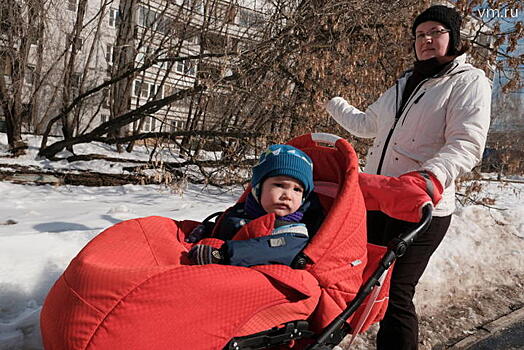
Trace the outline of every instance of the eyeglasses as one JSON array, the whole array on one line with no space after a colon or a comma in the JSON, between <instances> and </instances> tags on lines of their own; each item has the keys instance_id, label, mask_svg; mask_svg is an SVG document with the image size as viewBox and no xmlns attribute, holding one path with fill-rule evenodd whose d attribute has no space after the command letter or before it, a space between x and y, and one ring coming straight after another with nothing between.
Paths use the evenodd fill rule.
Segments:
<instances>
[{"instance_id":1,"label":"eyeglasses","mask_svg":"<svg viewBox=\"0 0 524 350\"><path fill-rule=\"evenodd\" d=\"M438 38L442 35L451 31L447 29L437 29L439 30L434 30L426 32L417 33L415 36L415 40L417 41L421 41L423 40L428 36L431 38Z\"/></svg>"}]
</instances>

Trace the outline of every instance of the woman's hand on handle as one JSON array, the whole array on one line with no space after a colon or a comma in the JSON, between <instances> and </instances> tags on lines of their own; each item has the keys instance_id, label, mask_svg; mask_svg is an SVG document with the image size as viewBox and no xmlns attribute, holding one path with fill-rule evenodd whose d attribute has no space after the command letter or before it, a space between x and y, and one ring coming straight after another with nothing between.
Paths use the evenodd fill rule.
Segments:
<instances>
[{"instance_id":1,"label":"woman's hand on handle","mask_svg":"<svg viewBox=\"0 0 524 350\"><path fill-rule=\"evenodd\" d=\"M424 174L419 172L411 172L398 177L392 177L380 175L375 175L363 173L359 173L359 184L365 200L367 210L377 210L382 212L391 217L401 220L412 222L417 222L421 219L423 206L429 203L436 205L441 198L442 186L434 176L428 173L429 180Z\"/></svg>"}]
</instances>

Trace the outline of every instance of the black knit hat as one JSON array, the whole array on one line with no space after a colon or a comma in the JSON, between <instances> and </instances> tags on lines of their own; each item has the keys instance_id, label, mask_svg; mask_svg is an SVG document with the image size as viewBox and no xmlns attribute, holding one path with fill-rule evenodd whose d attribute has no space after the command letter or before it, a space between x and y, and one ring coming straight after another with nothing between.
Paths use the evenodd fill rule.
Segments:
<instances>
[{"instance_id":1,"label":"black knit hat","mask_svg":"<svg viewBox=\"0 0 524 350\"><path fill-rule=\"evenodd\" d=\"M462 18L458 12L453 8L443 5L435 5L430 7L417 16L412 27L412 34L415 35L416 29L420 24L429 21L433 21L441 23L445 27L450 30L450 41L447 55L456 55L460 54L461 45L460 42L460 30Z\"/></svg>"}]
</instances>

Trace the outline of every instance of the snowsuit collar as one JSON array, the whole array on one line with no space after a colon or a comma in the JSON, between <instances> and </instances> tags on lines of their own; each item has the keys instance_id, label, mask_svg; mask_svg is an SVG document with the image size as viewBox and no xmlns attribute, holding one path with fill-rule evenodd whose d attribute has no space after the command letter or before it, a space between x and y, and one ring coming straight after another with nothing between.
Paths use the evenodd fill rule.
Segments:
<instances>
[{"instance_id":1,"label":"snowsuit collar","mask_svg":"<svg viewBox=\"0 0 524 350\"><path fill-rule=\"evenodd\" d=\"M244 208L246 213L250 219L254 219L261 216L268 214L262 207L259 202L255 199L251 192L247 197ZM276 218L283 221L294 222L300 222L302 219L305 211L309 206L307 199L296 212L287 215L282 217L278 217Z\"/></svg>"}]
</instances>

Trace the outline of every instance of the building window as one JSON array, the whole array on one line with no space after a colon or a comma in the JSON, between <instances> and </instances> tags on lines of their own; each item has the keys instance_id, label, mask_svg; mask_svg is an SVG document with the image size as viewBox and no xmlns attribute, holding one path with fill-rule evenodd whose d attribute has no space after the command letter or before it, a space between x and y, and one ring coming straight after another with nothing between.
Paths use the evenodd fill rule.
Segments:
<instances>
[{"instance_id":1,"label":"building window","mask_svg":"<svg viewBox=\"0 0 524 350\"><path fill-rule=\"evenodd\" d=\"M187 96L185 97L174 101L171 103L180 106L186 106L190 104L192 99L192 96ZM163 96L171 96L180 92L182 90L173 86L165 85L165 95Z\"/></svg>"},{"instance_id":2,"label":"building window","mask_svg":"<svg viewBox=\"0 0 524 350\"><path fill-rule=\"evenodd\" d=\"M149 83L139 80L135 80L133 90L133 96L136 97L159 99L163 98L163 87L158 84Z\"/></svg>"},{"instance_id":3,"label":"building window","mask_svg":"<svg viewBox=\"0 0 524 350\"><path fill-rule=\"evenodd\" d=\"M108 109L110 108L110 100L111 92L110 88L104 88L102 92L102 107Z\"/></svg>"},{"instance_id":4,"label":"building window","mask_svg":"<svg viewBox=\"0 0 524 350\"><path fill-rule=\"evenodd\" d=\"M139 25L159 32L165 34L169 34L173 30L174 26L174 20L166 16L159 12L147 7L143 6L139 6L138 19L138 23Z\"/></svg>"},{"instance_id":5,"label":"building window","mask_svg":"<svg viewBox=\"0 0 524 350\"><path fill-rule=\"evenodd\" d=\"M159 68L163 68L168 66L168 62L161 60L168 58L167 50L161 49L152 45L148 45L146 46L142 46L137 54L136 58L136 62L142 64L146 63L150 63L151 61L158 60L154 65Z\"/></svg>"},{"instance_id":6,"label":"building window","mask_svg":"<svg viewBox=\"0 0 524 350\"><path fill-rule=\"evenodd\" d=\"M193 76L195 76L196 72L196 70L194 64L189 60L182 60L184 61L180 61L176 62L175 68L176 72L186 75Z\"/></svg>"},{"instance_id":7,"label":"building window","mask_svg":"<svg viewBox=\"0 0 524 350\"><path fill-rule=\"evenodd\" d=\"M184 61L179 61L175 63L177 64L176 65L175 68L176 72L183 74L184 74L185 71L184 66L185 68L184 63Z\"/></svg>"},{"instance_id":8,"label":"building window","mask_svg":"<svg viewBox=\"0 0 524 350\"><path fill-rule=\"evenodd\" d=\"M190 36L185 39L188 44L191 44L198 45L200 40L199 39L199 35L192 35L194 36Z\"/></svg>"},{"instance_id":9,"label":"building window","mask_svg":"<svg viewBox=\"0 0 524 350\"><path fill-rule=\"evenodd\" d=\"M240 9L240 10L237 17L238 22L238 26L239 25L243 27L260 27L263 25L264 21L264 17L259 13L245 9Z\"/></svg>"},{"instance_id":10,"label":"building window","mask_svg":"<svg viewBox=\"0 0 524 350\"><path fill-rule=\"evenodd\" d=\"M155 117L153 116L148 116L144 117L144 122L142 126L142 131L148 132L152 132L156 131L156 127L157 121Z\"/></svg>"},{"instance_id":11,"label":"building window","mask_svg":"<svg viewBox=\"0 0 524 350\"><path fill-rule=\"evenodd\" d=\"M183 7L184 7L192 12L202 14L203 12L203 4L202 0L183 0Z\"/></svg>"},{"instance_id":12,"label":"building window","mask_svg":"<svg viewBox=\"0 0 524 350\"><path fill-rule=\"evenodd\" d=\"M108 65L113 65L115 60L114 55L114 48L112 44L106 44L106 56L105 54L106 61Z\"/></svg>"},{"instance_id":13,"label":"building window","mask_svg":"<svg viewBox=\"0 0 524 350\"><path fill-rule=\"evenodd\" d=\"M149 8L143 6L139 6L138 24L144 27L149 28L153 28L157 20L158 14L157 12Z\"/></svg>"},{"instance_id":14,"label":"building window","mask_svg":"<svg viewBox=\"0 0 524 350\"><path fill-rule=\"evenodd\" d=\"M135 62L141 64L141 65L145 63L145 59L146 55L144 53L140 52L139 51L136 55L135 60Z\"/></svg>"},{"instance_id":15,"label":"building window","mask_svg":"<svg viewBox=\"0 0 524 350\"><path fill-rule=\"evenodd\" d=\"M25 77L25 81L27 84L32 86L34 84L35 80L35 67L30 65L26 67Z\"/></svg>"},{"instance_id":16,"label":"building window","mask_svg":"<svg viewBox=\"0 0 524 350\"><path fill-rule=\"evenodd\" d=\"M179 130L184 130L185 126L185 121L179 120L172 120L171 123L171 132Z\"/></svg>"},{"instance_id":17,"label":"building window","mask_svg":"<svg viewBox=\"0 0 524 350\"><path fill-rule=\"evenodd\" d=\"M152 45L148 45L146 46L141 48L141 52L142 50L143 52L140 56L140 62L142 63L146 62L143 60L145 59L148 61L153 60L159 58L159 49L156 47ZM157 66L161 67L163 63L156 63L156 67Z\"/></svg>"},{"instance_id":18,"label":"building window","mask_svg":"<svg viewBox=\"0 0 524 350\"><path fill-rule=\"evenodd\" d=\"M133 95L136 97L141 97L146 98L148 97L149 89L149 84L145 82L139 80L135 80L134 85L133 91Z\"/></svg>"},{"instance_id":19,"label":"building window","mask_svg":"<svg viewBox=\"0 0 524 350\"><path fill-rule=\"evenodd\" d=\"M491 47L493 46L493 37L481 32L480 34L479 32L478 41L479 43L486 46Z\"/></svg>"},{"instance_id":20,"label":"building window","mask_svg":"<svg viewBox=\"0 0 524 350\"><path fill-rule=\"evenodd\" d=\"M166 51L165 51L158 53L155 58L155 59L160 60L154 65L160 68L163 68L168 66L170 64L166 61L160 61L167 58L168 58L168 56Z\"/></svg>"},{"instance_id":21,"label":"building window","mask_svg":"<svg viewBox=\"0 0 524 350\"><path fill-rule=\"evenodd\" d=\"M109 13L109 27L114 28L120 24L120 14L119 9L115 8L110 8Z\"/></svg>"},{"instance_id":22,"label":"building window","mask_svg":"<svg viewBox=\"0 0 524 350\"><path fill-rule=\"evenodd\" d=\"M77 8L77 1L75 0L67 0L67 8L69 11L73 11L76 12Z\"/></svg>"},{"instance_id":23,"label":"building window","mask_svg":"<svg viewBox=\"0 0 524 350\"><path fill-rule=\"evenodd\" d=\"M71 87L75 89L79 89L80 88L81 80L81 74L79 73L73 73L71 76Z\"/></svg>"},{"instance_id":24,"label":"building window","mask_svg":"<svg viewBox=\"0 0 524 350\"><path fill-rule=\"evenodd\" d=\"M66 37L66 45L69 51L70 51L73 49L73 45L74 43L75 49L76 51L80 51L83 45L83 38L79 37L76 38L73 43L73 38L71 34L68 33Z\"/></svg>"},{"instance_id":25,"label":"building window","mask_svg":"<svg viewBox=\"0 0 524 350\"><path fill-rule=\"evenodd\" d=\"M174 26L174 22L171 18L161 15L160 15L156 29L159 32L165 34L169 34L172 30Z\"/></svg>"},{"instance_id":26,"label":"building window","mask_svg":"<svg viewBox=\"0 0 524 350\"><path fill-rule=\"evenodd\" d=\"M149 84L149 97L156 100L164 98L163 97L163 90L162 86L154 84Z\"/></svg>"}]
</instances>

